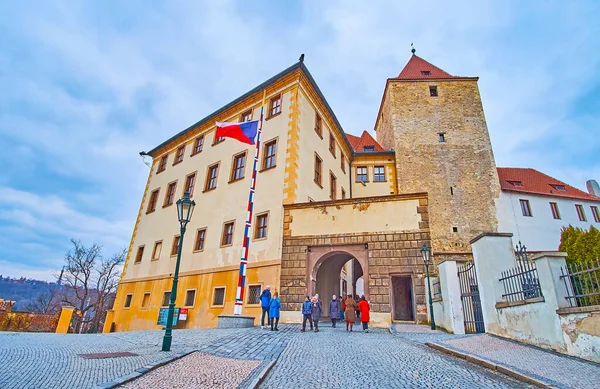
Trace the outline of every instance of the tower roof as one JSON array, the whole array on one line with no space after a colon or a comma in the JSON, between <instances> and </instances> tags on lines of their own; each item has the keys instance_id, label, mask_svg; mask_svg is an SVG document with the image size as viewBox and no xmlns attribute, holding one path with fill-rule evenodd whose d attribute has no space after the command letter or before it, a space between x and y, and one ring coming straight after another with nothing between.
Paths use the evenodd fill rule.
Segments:
<instances>
[{"instance_id":1,"label":"tower roof","mask_svg":"<svg viewBox=\"0 0 600 389\"><path fill-rule=\"evenodd\" d=\"M462 78L460 77L453 76L441 69L435 66L418 56L413 54L408 62L396 79L443 79Z\"/></svg>"},{"instance_id":2,"label":"tower roof","mask_svg":"<svg viewBox=\"0 0 600 389\"><path fill-rule=\"evenodd\" d=\"M383 147L365 130L364 130L360 137L355 136L350 134L345 134L354 151L357 152L375 151L378 152L385 151Z\"/></svg>"}]
</instances>

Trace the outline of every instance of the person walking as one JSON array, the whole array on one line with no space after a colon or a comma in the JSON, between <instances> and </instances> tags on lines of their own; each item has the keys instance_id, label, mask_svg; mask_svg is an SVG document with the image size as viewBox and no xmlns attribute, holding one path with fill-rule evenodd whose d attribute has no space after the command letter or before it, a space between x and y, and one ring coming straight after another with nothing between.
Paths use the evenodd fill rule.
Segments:
<instances>
[{"instance_id":1,"label":"person walking","mask_svg":"<svg viewBox=\"0 0 600 389\"><path fill-rule=\"evenodd\" d=\"M305 332L307 319L309 323L311 332L313 330L312 311L312 305L311 300L309 296L306 296L302 306L303 321L302 326L301 332Z\"/></svg>"},{"instance_id":2,"label":"person walking","mask_svg":"<svg viewBox=\"0 0 600 389\"><path fill-rule=\"evenodd\" d=\"M341 306L338 300L336 295L333 295L331 300L329 304L329 313L333 328L336 328L336 323L339 317L339 315L341 310Z\"/></svg>"},{"instance_id":3,"label":"person walking","mask_svg":"<svg viewBox=\"0 0 600 389\"><path fill-rule=\"evenodd\" d=\"M352 297L352 295L349 295L346 300L345 303L345 312L344 312L346 324L346 330L352 332L352 328L354 323L356 319L356 309L357 305L355 300Z\"/></svg>"},{"instance_id":4,"label":"person walking","mask_svg":"<svg viewBox=\"0 0 600 389\"><path fill-rule=\"evenodd\" d=\"M360 300L359 295L355 294L357 295L354 295L354 299L357 305L355 310L356 316L355 322L359 321L360 317L360 311L358 309L358 304Z\"/></svg>"},{"instance_id":5,"label":"person walking","mask_svg":"<svg viewBox=\"0 0 600 389\"><path fill-rule=\"evenodd\" d=\"M281 304L280 299L278 296L278 292L275 292L270 302L269 313L269 318L271 327L271 331L278 331L278 325L280 316L280 312Z\"/></svg>"},{"instance_id":6,"label":"person walking","mask_svg":"<svg viewBox=\"0 0 600 389\"><path fill-rule=\"evenodd\" d=\"M311 304L311 315L314 327L314 332L319 332L318 326L318 322L322 314L322 304L319 298L319 294L316 294L313 298Z\"/></svg>"},{"instance_id":7,"label":"person walking","mask_svg":"<svg viewBox=\"0 0 600 389\"><path fill-rule=\"evenodd\" d=\"M261 325L261 329L265 329L265 315L267 315L267 321L268 319L267 325L270 325L269 309L270 305L271 297L270 287L268 284L265 289L263 291L260 297L262 312Z\"/></svg>"},{"instance_id":8,"label":"person walking","mask_svg":"<svg viewBox=\"0 0 600 389\"><path fill-rule=\"evenodd\" d=\"M339 317L339 321L342 322L344 321L344 314L343 297L341 296L339 296L338 300L340 308L341 308L340 310Z\"/></svg>"},{"instance_id":9,"label":"person walking","mask_svg":"<svg viewBox=\"0 0 600 389\"><path fill-rule=\"evenodd\" d=\"M366 299L364 295L362 295L360 301L358 305L358 309L361 314L362 315L360 315L363 328L363 331L368 332L368 324L370 320L370 305L368 301Z\"/></svg>"}]
</instances>

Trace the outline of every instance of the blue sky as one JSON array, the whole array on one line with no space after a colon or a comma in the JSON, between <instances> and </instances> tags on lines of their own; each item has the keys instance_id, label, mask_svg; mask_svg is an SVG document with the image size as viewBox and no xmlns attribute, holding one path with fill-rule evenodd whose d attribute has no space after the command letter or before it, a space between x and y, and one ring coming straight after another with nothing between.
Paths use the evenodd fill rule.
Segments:
<instances>
[{"instance_id":1,"label":"blue sky","mask_svg":"<svg viewBox=\"0 0 600 389\"><path fill-rule=\"evenodd\" d=\"M148 172L137 152L151 148L290 65L304 52L307 65L348 134L372 129L386 79L397 75L409 59L411 42L415 43L417 54L454 75L477 76L498 166L533 167L584 190L585 180L600 177L600 1L531 1L470 1L444 6L441 2L355 1L302 2L244 1L81 1L33 1L3 2L0 7L0 164L0 274L52 279L52 271L60 268L71 237L103 244L107 255L128 244Z\"/></svg>"}]
</instances>

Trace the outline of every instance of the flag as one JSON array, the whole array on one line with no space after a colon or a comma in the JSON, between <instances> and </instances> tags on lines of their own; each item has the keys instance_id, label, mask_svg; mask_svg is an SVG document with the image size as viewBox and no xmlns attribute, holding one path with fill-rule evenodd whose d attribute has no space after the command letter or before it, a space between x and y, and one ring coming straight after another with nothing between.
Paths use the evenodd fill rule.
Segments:
<instances>
[{"instance_id":1,"label":"flag","mask_svg":"<svg viewBox=\"0 0 600 389\"><path fill-rule=\"evenodd\" d=\"M258 127L259 121L250 121L248 122L235 123L231 122L217 122L216 138L224 137L235 138L241 142L253 145L255 144L255 138L258 131Z\"/></svg>"}]
</instances>

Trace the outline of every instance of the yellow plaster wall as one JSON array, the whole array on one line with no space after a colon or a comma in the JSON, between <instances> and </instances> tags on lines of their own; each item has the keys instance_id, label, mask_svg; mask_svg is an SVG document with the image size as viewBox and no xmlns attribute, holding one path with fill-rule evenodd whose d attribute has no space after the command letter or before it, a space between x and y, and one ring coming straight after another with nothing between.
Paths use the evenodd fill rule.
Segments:
<instances>
[{"instance_id":1,"label":"yellow plaster wall","mask_svg":"<svg viewBox=\"0 0 600 389\"><path fill-rule=\"evenodd\" d=\"M384 196L397 194L395 160L393 155L359 155L352 161L352 175L351 179L352 185L352 198L358 198L376 196ZM386 181L380 182L374 182L374 166L385 166ZM364 184L356 180L357 177L356 168L367 166L368 176L368 181Z\"/></svg>"}]
</instances>

